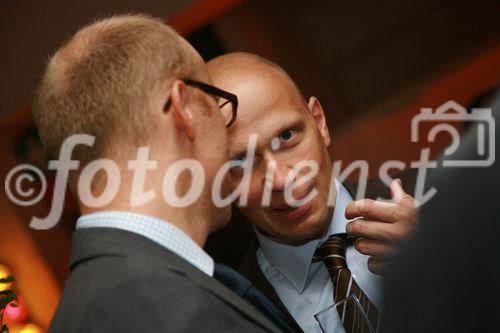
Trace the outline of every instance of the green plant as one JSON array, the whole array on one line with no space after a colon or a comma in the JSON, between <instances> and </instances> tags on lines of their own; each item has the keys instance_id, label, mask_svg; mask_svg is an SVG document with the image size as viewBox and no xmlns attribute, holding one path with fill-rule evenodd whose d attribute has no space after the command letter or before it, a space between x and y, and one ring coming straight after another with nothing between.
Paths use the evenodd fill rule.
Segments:
<instances>
[{"instance_id":1,"label":"green plant","mask_svg":"<svg viewBox=\"0 0 500 333\"><path fill-rule=\"evenodd\" d=\"M17 297L15 293L11 290L0 291L0 333L8 333L9 331L7 325L3 323L3 318L4 312L6 308L9 304L13 307L17 307L17 304L13 302L17 301ZM16 280L11 276L0 279L0 285L14 282Z\"/></svg>"}]
</instances>

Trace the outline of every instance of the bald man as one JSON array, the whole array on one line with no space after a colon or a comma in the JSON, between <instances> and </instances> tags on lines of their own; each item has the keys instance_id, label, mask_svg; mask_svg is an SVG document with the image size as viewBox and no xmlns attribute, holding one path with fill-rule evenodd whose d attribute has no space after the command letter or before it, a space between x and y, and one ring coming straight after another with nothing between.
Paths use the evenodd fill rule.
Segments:
<instances>
[{"instance_id":1,"label":"bald man","mask_svg":"<svg viewBox=\"0 0 500 333\"><path fill-rule=\"evenodd\" d=\"M396 179L391 185L392 203L366 199L354 201L355 186L347 186L334 179L332 189L333 205L328 205L328 195L330 188L333 162L327 150L331 140L323 109L317 97L311 97L306 101L291 78L278 65L255 55L243 53L233 53L216 58L208 63L209 71L215 84L236 94L239 100L238 118L229 131L230 157L233 162L231 187L235 190L243 180L246 165L252 163L247 205L237 207L243 215L253 224L257 241L249 249L240 271L271 298L307 332L321 332L314 318L315 314L354 293L368 316L369 324L375 328L379 323L380 285L379 275L383 257L393 250L395 242L404 238L412 228L417 214L413 198L404 192L401 181ZM315 189L317 193L312 199L298 206L290 206L285 199L287 177L296 164L304 160L315 161L319 171L293 191L295 199L302 199ZM329 325L336 331L355 331L357 323L351 318L355 310L346 305L346 312L332 310ZM380 183L370 183L367 189L367 198L390 197L388 188ZM266 187L266 174L271 164L273 172L269 207L262 204L262 197ZM248 161L246 149L250 136L255 134L258 138L254 159ZM306 175L303 171L295 174L295 181ZM331 252L333 247L341 248L339 253ZM331 259L338 259L343 262L335 263ZM349 219L362 218L349 223ZM367 326L357 327L366 331Z\"/></svg>"}]
</instances>

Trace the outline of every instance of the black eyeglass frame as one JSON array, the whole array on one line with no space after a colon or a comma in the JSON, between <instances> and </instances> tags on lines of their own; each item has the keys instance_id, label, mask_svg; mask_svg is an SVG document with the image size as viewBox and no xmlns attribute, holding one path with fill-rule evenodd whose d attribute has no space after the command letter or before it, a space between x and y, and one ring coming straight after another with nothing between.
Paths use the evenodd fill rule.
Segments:
<instances>
[{"instance_id":1,"label":"black eyeglass frame","mask_svg":"<svg viewBox=\"0 0 500 333\"><path fill-rule=\"evenodd\" d=\"M227 128L233 124L237 117L238 99L236 95L206 83L190 79L181 79L186 85L191 86L197 88L206 93L211 95L226 99L228 101L218 107L220 108L227 104L227 103L231 103L232 107L232 113L230 121L226 125ZM164 110L168 110L171 105L171 98L169 98L165 105Z\"/></svg>"}]
</instances>

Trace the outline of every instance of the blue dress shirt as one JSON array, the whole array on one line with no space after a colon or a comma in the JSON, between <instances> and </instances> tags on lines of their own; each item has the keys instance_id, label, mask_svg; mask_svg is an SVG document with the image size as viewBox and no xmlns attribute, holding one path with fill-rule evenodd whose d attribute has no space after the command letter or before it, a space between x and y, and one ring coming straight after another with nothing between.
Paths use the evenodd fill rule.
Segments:
<instances>
[{"instance_id":1,"label":"blue dress shirt","mask_svg":"<svg viewBox=\"0 0 500 333\"><path fill-rule=\"evenodd\" d=\"M128 231L145 237L176 254L208 275L213 277L214 269L214 261L207 253L184 232L169 222L153 217L145 215L121 211L105 211L84 215L79 218L77 222L76 229L91 228L113 228Z\"/></svg>"},{"instance_id":2,"label":"blue dress shirt","mask_svg":"<svg viewBox=\"0 0 500 333\"><path fill-rule=\"evenodd\" d=\"M260 246L257 252L257 259L261 269L290 313L305 332L321 332L319 325L315 321L314 315L333 304L333 285L327 269L322 262L312 263L312 258L317 247L321 244L331 235L346 232L346 224L350 221L345 218L345 212L347 205L354 200L345 187L335 180L337 191L335 206L328 234L320 239L313 240L299 246L287 245L276 241L256 231ZM346 248L346 260L353 277L368 297L376 306L380 308L380 288L381 278L368 270L367 262L369 257L360 253L351 245ZM335 332L344 332L339 316L336 311L332 311Z\"/></svg>"}]
</instances>

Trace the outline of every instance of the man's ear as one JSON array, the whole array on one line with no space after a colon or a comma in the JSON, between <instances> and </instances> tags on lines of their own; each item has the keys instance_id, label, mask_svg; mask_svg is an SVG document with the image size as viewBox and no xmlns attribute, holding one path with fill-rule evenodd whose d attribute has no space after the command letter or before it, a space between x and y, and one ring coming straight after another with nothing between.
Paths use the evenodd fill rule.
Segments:
<instances>
[{"instance_id":1,"label":"man's ear","mask_svg":"<svg viewBox=\"0 0 500 333\"><path fill-rule=\"evenodd\" d=\"M170 112L172 112L172 116L175 126L185 133L190 140L193 141L195 136L194 130L194 126L193 115L188 105L188 93L185 83L180 80L176 80L173 84L171 90L171 96L170 94L171 101Z\"/></svg>"},{"instance_id":2,"label":"man's ear","mask_svg":"<svg viewBox=\"0 0 500 333\"><path fill-rule=\"evenodd\" d=\"M320 132L322 136L326 146L330 146L331 140L323 109L319 101L316 97L312 96L309 100L308 105L309 110L313 117Z\"/></svg>"}]
</instances>

